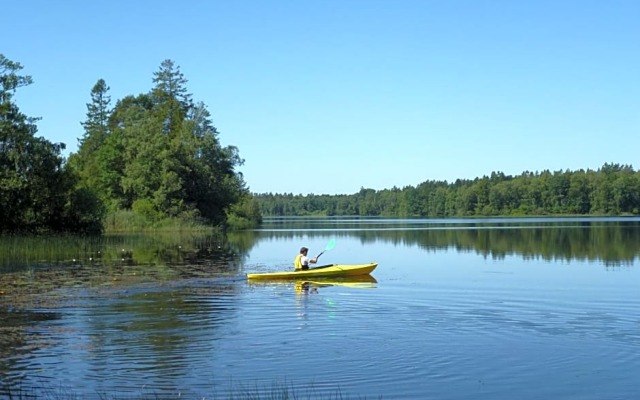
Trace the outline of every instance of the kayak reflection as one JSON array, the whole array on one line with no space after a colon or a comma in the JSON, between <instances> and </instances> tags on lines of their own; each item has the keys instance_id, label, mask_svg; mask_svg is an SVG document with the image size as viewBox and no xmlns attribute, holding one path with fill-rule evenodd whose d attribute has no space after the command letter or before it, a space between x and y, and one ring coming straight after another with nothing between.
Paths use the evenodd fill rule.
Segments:
<instances>
[{"instance_id":1,"label":"kayak reflection","mask_svg":"<svg viewBox=\"0 0 640 400\"><path fill-rule=\"evenodd\" d=\"M341 278L325 279L320 278L312 280L299 280L295 281L295 292L298 294L306 294L318 292L318 289L323 287L338 286L342 286L354 288L376 288L377 281L372 275L360 275L362 276L357 276Z\"/></svg>"},{"instance_id":2,"label":"kayak reflection","mask_svg":"<svg viewBox=\"0 0 640 400\"><path fill-rule=\"evenodd\" d=\"M290 286L292 282L296 293L302 294L315 293L321 288L335 286L340 286L354 288L376 288L377 281L372 275L359 275L357 276L326 278L302 279L295 280L291 279L279 279L259 280L249 279L248 283L252 285L267 286Z\"/></svg>"}]
</instances>

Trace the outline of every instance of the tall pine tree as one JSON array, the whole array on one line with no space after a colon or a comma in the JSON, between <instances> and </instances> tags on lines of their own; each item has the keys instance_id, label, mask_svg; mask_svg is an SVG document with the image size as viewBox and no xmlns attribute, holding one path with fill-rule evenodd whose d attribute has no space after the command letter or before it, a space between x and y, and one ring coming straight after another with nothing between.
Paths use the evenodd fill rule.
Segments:
<instances>
[{"instance_id":1,"label":"tall pine tree","mask_svg":"<svg viewBox=\"0 0 640 400\"><path fill-rule=\"evenodd\" d=\"M79 144L78 152L70 156L69 163L79 174L87 187L98 189L98 182L102 167L99 161L100 157L99 152L102 148L108 137L110 132L109 125L109 119L111 115L109 89L106 83L103 79L99 79L93 87L91 91L91 103L86 103L87 109L86 120L80 124L84 127L84 132L83 137L78 140Z\"/></svg>"}]
</instances>

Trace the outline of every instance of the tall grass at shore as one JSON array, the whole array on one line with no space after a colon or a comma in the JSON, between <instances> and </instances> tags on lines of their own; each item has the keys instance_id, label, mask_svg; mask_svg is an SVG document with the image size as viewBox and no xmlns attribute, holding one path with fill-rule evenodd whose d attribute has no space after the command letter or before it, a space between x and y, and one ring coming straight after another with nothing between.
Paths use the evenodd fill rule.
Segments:
<instances>
[{"instance_id":1,"label":"tall grass at shore","mask_svg":"<svg viewBox=\"0 0 640 400\"><path fill-rule=\"evenodd\" d=\"M296 400L300 399L311 400L336 400L367 399L362 396L351 396L344 394L338 389L328 393L321 393L316 389L312 387L301 389L296 389L285 384L275 383L270 387L262 389L257 386L246 388L241 385L235 388L233 392L222 395L213 394L209 396L205 395L189 395L179 392L173 394L143 393L139 395L127 395L112 393L97 392L90 395L82 395L65 388L50 389L44 388L13 388L0 386L0 398L11 400L92 400L96 399L103 400L150 400L173 399L216 400Z\"/></svg>"},{"instance_id":2,"label":"tall grass at shore","mask_svg":"<svg viewBox=\"0 0 640 400\"><path fill-rule=\"evenodd\" d=\"M156 220L140 213L122 210L108 215L104 221L104 229L106 233L123 233L153 231L172 231L176 232L185 231L210 231L217 228L199 222L195 219L191 218L179 218L175 217Z\"/></svg>"}]
</instances>

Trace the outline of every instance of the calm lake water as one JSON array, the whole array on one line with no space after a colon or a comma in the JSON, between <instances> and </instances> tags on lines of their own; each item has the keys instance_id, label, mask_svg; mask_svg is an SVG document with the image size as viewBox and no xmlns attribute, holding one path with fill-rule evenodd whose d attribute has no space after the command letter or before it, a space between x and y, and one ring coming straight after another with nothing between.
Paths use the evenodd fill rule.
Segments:
<instances>
[{"instance_id":1,"label":"calm lake water","mask_svg":"<svg viewBox=\"0 0 640 400\"><path fill-rule=\"evenodd\" d=\"M640 399L640 218L418 220L291 218L267 220L259 230L226 235L110 236L99 238L0 238L0 398L18 394L52 398L227 398L228 394L273 397L286 391L298 398L471 399ZM374 261L380 265L365 282L325 282L308 286L298 282L248 283L245 273L290 269L297 250L304 244L316 255L334 238L337 246L320 257L321 263L359 264Z\"/></svg>"}]
</instances>

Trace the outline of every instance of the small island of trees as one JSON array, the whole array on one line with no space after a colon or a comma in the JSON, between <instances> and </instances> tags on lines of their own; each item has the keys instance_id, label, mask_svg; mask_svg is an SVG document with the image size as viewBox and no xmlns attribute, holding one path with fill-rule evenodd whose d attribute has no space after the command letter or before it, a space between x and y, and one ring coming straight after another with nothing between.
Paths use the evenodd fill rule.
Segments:
<instances>
[{"instance_id":1,"label":"small island of trees","mask_svg":"<svg viewBox=\"0 0 640 400\"><path fill-rule=\"evenodd\" d=\"M165 60L153 77L154 86L148 93L126 96L111 107L109 88L102 78L91 89L91 100L88 104L83 137L79 139L79 149L66 160L62 155L65 143L53 143L37 135L37 119L23 114L12 99L16 89L33 83L31 76L17 75L22 66L0 54L0 232L101 232L105 229L116 230L128 227L139 228L186 224L250 226L260 223L260 211L237 168L243 163L235 146L221 146L209 112L202 102L194 103L186 88L186 79L172 60Z\"/></svg>"}]
</instances>

